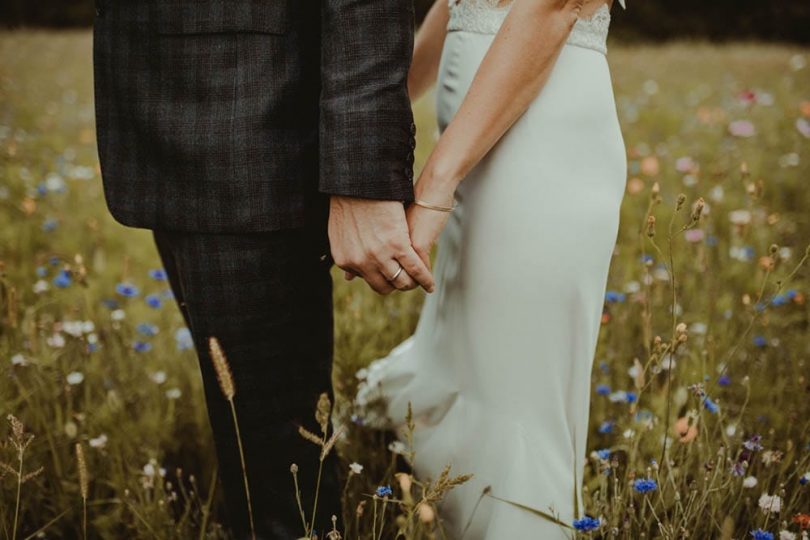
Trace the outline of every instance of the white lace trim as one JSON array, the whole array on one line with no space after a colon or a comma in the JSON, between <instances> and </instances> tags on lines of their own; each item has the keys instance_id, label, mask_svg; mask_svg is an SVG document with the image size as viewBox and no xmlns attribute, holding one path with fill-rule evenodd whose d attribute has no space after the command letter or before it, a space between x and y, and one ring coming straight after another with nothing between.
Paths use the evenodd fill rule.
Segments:
<instances>
[{"instance_id":1,"label":"white lace trim","mask_svg":"<svg viewBox=\"0 0 810 540\"><path fill-rule=\"evenodd\" d=\"M448 31L458 30L484 34L496 34L509 10L511 3L501 6L497 6L497 0L448 0L450 8L450 17L448 25ZM607 4L603 4L588 18L579 18L565 43L590 49L606 54L607 50L606 44L610 20L610 11Z\"/></svg>"}]
</instances>

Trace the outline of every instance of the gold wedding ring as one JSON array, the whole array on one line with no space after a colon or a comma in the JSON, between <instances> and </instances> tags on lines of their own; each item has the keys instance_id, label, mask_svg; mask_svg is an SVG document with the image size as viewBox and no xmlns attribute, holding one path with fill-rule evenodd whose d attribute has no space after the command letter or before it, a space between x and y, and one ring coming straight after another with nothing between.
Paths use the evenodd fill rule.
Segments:
<instances>
[{"instance_id":1,"label":"gold wedding ring","mask_svg":"<svg viewBox=\"0 0 810 540\"><path fill-rule=\"evenodd\" d=\"M404 268L400 265L398 270L396 272L391 278L387 278L389 282L392 282L400 275Z\"/></svg>"}]
</instances>

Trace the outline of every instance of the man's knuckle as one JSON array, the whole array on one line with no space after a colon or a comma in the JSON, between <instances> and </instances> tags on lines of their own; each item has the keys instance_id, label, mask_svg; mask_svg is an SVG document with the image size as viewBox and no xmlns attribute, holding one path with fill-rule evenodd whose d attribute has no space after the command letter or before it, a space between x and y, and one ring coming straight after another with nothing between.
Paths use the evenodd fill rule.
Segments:
<instances>
[{"instance_id":1,"label":"man's knuckle","mask_svg":"<svg viewBox=\"0 0 810 540\"><path fill-rule=\"evenodd\" d=\"M379 248L375 246L369 246L364 249L362 254L362 258L366 261L374 261L378 260L379 256Z\"/></svg>"},{"instance_id":2,"label":"man's knuckle","mask_svg":"<svg viewBox=\"0 0 810 540\"><path fill-rule=\"evenodd\" d=\"M391 238L388 242L388 246L392 249L398 254L402 254L407 251L408 243L400 237L396 236Z\"/></svg>"},{"instance_id":3,"label":"man's knuckle","mask_svg":"<svg viewBox=\"0 0 810 540\"><path fill-rule=\"evenodd\" d=\"M349 264L356 266L363 266L366 261L366 257L363 251L355 251L349 255L348 260L349 258Z\"/></svg>"}]
</instances>

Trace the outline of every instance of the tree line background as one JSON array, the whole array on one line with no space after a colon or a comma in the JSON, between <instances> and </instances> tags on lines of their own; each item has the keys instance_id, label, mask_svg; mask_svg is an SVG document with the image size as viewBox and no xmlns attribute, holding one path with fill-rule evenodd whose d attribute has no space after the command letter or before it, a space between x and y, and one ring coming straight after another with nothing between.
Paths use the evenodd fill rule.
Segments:
<instances>
[{"instance_id":1,"label":"tree line background","mask_svg":"<svg viewBox=\"0 0 810 540\"><path fill-rule=\"evenodd\" d=\"M752 39L801 43L810 43L810 0L678 0L627 0L629 10L625 13L616 5L611 32L613 36L626 41L660 41L679 38L695 38L715 41ZM0 4L0 26L13 27L21 26L80 27L92 25L95 7L93 0L3 0ZM415 0L418 20L423 17L433 0ZM138 1L134 0L106 0L111 1Z\"/></svg>"}]
</instances>

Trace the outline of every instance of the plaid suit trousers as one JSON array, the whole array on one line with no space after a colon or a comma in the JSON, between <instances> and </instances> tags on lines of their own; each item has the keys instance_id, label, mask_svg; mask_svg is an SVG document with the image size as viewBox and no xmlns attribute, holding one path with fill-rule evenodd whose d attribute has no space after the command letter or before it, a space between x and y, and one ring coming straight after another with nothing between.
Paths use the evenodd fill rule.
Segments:
<instances>
[{"instance_id":1,"label":"plaid suit trousers","mask_svg":"<svg viewBox=\"0 0 810 540\"><path fill-rule=\"evenodd\" d=\"M248 538L248 517L240 459L230 408L220 389L208 351L208 336L217 336L232 368L236 391L234 400L242 436L257 533L263 538L287 540L303 537L290 466L298 463L304 508L311 508L320 448L298 435L299 424L316 433L320 432L313 415L319 395L325 391L333 401L331 378L333 330L331 260L324 226L258 233L218 234L154 231L154 237L174 291L196 345L219 466L219 473L230 525L238 538ZM329 530L331 515L341 516L337 458L333 451L325 464L315 530Z\"/></svg>"}]
</instances>

